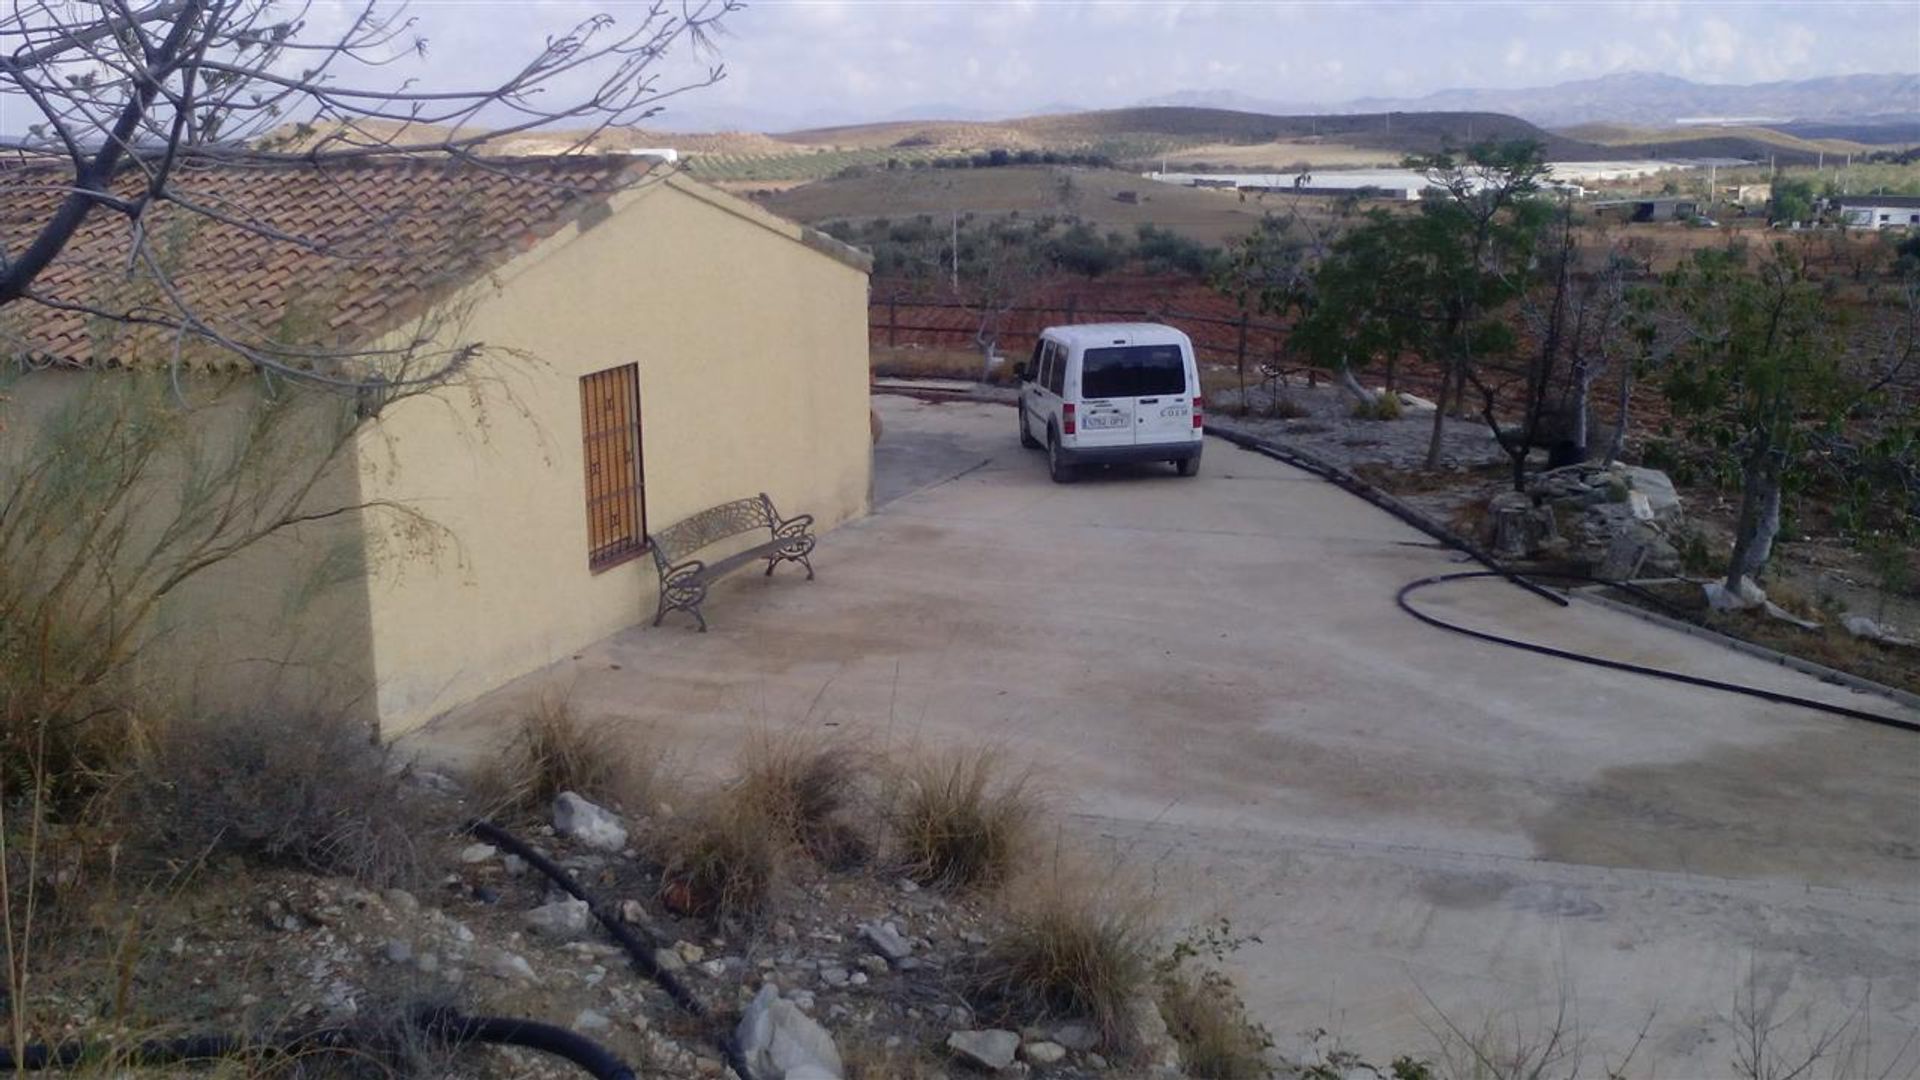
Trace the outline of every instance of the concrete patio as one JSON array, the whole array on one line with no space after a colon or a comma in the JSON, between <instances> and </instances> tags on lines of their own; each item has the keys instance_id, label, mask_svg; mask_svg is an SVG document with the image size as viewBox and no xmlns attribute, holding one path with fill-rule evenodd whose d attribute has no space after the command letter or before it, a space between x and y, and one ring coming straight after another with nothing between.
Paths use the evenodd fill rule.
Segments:
<instances>
[{"instance_id":1,"label":"concrete patio","mask_svg":"<svg viewBox=\"0 0 1920 1080\"><path fill-rule=\"evenodd\" d=\"M1117 470L1066 488L1049 483L1041 454L1020 450L1008 408L881 397L875 514L821 538L814 584L793 572L735 575L706 604L711 633L695 634L684 619L626 631L435 723L411 745L454 764L487 754L531 695L564 689L580 712L657 728L689 763L721 771L745 735L762 726L850 733L879 746L998 742L1045 779L1070 834L1143 870L1186 918L1222 913L1261 941L1233 957L1254 1012L1290 1047L1297 1033L1324 1027L1369 1056L1429 1051L1436 1007L1469 1028L1494 1011L1541 1022L1569 998L1597 1075L1654 1018L1638 1057L1666 1077L1726 1074L1734 999L1751 984L1782 1018L1803 1004L1834 1024L1868 998L1876 1065L1920 1029L1920 736L1744 698L1530 656L1421 626L1392 603L1405 581L1462 567L1457 556L1361 501L1284 465L1211 441L1198 480L1160 469ZM1899 707L1586 604L1560 610L1499 582L1467 582L1422 594L1421 602L1456 620L1597 653L1899 714Z\"/></svg>"}]
</instances>

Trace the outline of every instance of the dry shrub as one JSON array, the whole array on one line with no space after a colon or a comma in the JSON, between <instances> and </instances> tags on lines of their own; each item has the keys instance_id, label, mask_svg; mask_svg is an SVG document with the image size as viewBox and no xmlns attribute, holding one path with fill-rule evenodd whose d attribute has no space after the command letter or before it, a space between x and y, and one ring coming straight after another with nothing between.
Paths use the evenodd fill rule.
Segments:
<instances>
[{"instance_id":1,"label":"dry shrub","mask_svg":"<svg viewBox=\"0 0 1920 1080\"><path fill-rule=\"evenodd\" d=\"M656 854L662 865L661 901L668 909L684 915L702 918L716 924L754 920L765 913L784 874L789 845L781 824L766 817L757 807L723 792L678 821L659 838Z\"/></svg>"},{"instance_id":2,"label":"dry shrub","mask_svg":"<svg viewBox=\"0 0 1920 1080\"><path fill-rule=\"evenodd\" d=\"M1311 410L1289 395L1281 393L1272 398L1267 414L1268 418L1283 419L1296 419L1312 416Z\"/></svg>"},{"instance_id":3,"label":"dry shrub","mask_svg":"<svg viewBox=\"0 0 1920 1080\"><path fill-rule=\"evenodd\" d=\"M977 1002L986 1014L1000 1013L1015 1024L1066 1017L1091 1022L1099 1028L1108 1047L1125 1052L1134 1040L1127 1006L1149 988L1156 955L1156 925L1144 892L1110 873L1099 875L1083 870L1067 871L1057 865L1025 885L1010 906L1004 930L978 963L974 983Z\"/></svg>"},{"instance_id":4,"label":"dry shrub","mask_svg":"<svg viewBox=\"0 0 1920 1080\"><path fill-rule=\"evenodd\" d=\"M1198 972L1176 971L1167 973L1161 980L1160 1007L1171 1035L1181 1047L1184 1070L1197 1080L1264 1080L1275 1073L1266 1058L1273 1045L1271 1033L1248 1017L1245 1005L1231 981L1220 972L1209 970Z\"/></svg>"},{"instance_id":5,"label":"dry shrub","mask_svg":"<svg viewBox=\"0 0 1920 1080\"><path fill-rule=\"evenodd\" d=\"M1397 393L1389 392L1381 392L1374 395L1371 401L1355 401L1350 413L1351 417L1359 420L1390 421L1399 419L1402 415L1402 403Z\"/></svg>"},{"instance_id":6,"label":"dry shrub","mask_svg":"<svg viewBox=\"0 0 1920 1080\"><path fill-rule=\"evenodd\" d=\"M483 804L495 815L544 820L558 795L569 790L597 802L616 804L638 812L651 811L665 791L665 759L644 734L633 735L617 729L611 721L583 721L563 694L547 694L524 715L505 751L478 779Z\"/></svg>"},{"instance_id":7,"label":"dry shrub","mask_svg":"<svg viewBox=\"0 0 1920 1080\"><path fill-rule=\"evenodd\" d=\"M875 1042L855 1041L841 1045L840 1050L846 1080L945 1080L948 1074L943 1066L921 1049L906 1045L890 1047Z\"/></svg>"},{"instance_id":8,"label":"dry shrub","mask_svg":"<svg viewBox=\"0 0 1920 1080\"><path fill-rule=\"evenodd\" d=\"M413 882L419 868L415 840L427 808L388 751L374 742L365 727L339 714L289 712L201 719L176 725L124 792L125 821L138 831L132 843L169 862L190 864L203 857L228 853L268 865L293 866L324 874L343 875L374 886Z\"/></svg>"},{"instance_id":9,"label":"dry shrub","mask_svg":"<svg viewBox=\"0 0 1920 1080\"><path fill-rule=\"evenodd\" d=\"M908 768L892 803L892 829L908 877L922 884L952 889L993 888L1006 882L1029 845L1038 807L1025 773L1006 780L998 779L1000 756L993 750L976 750L923 760Z\"/></svg>"},{"instance_id":10,"label":"dry shrub","mask_svg":"<svg viewBox=\"0 0 1920 1080\"><path fill-rule=\"evenodd\" d=\"M857 811L867 802L872 770L866 757L848 744L802 735L762 734L749 743L741 758L741 777L727 794L743 811L772 823L788 840L828 867L842 870L861 864L871 855L872 843L856 824Z\"/></svg>"}]
</instances>

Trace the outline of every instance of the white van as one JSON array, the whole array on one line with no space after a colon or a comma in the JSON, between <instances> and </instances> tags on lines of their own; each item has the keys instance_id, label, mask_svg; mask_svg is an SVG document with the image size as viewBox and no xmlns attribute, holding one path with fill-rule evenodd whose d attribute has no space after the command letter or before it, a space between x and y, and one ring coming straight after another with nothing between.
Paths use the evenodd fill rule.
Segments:
<instances>
[{"instance_id":1,"label":"white van","mask_svg":"<svg viewBox=\"0 0 1920 1080\"><path fill-rule=\"evenodd\" d=\"M1080 465L1164 461L1174 465L1182 477L1196 475L1202 452L1203 399L1191 339L1177 328L1153 323L1115 323L1049 327L1042 332L1029 362L1014 368L1020 381L1019 432L1022 446L1048 449L1050 474L1056 483L1071 482Z\"/></svg>"}]
</instances>

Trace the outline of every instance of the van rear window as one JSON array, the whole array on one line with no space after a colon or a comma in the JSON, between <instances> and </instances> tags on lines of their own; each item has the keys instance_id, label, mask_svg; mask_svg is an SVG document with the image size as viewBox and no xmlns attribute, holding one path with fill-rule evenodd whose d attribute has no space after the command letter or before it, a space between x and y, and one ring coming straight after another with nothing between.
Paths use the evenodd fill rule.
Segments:
<instances>
[{"instance_id":1,"label":"van rear window","mask_svg":"<svg viewBox=\"0 0 1920 1080\"><path fill-rule=\"evenodd\" d=\"M1185 367L1180 347L1176 345L1137 346L1093 348L1084 352L1081 376L1081 397L1100 398L1181 395L1186 391Z\"/></svg>"}]
</instances>

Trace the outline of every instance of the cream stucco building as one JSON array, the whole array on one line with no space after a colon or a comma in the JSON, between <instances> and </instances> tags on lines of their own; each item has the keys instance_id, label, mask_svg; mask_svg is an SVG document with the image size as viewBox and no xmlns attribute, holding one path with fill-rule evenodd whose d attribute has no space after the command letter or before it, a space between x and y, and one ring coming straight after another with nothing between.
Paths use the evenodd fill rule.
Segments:
<instances>
[{"instance_id":1,"label":"cream stucco building","mask_svg":"<svg viewBox=\"0 0 1920 1080\"><path fill-rule=\"evenodd\" d=\"M717 503L766 491L783 512L814 514L822 531L866 512L871 477L866 348L867 260L857 251L677 174L624 158L520 162L507 172L416 163L375 164L328 171L211 169L188 180L273 227L259 231L177 215L148 229L171 239L172 275L218 331L366 353L363 371L407 355L415 373L453 361L457 374L428 393L331 392L296 379L262 377L230 350L105 320L10 305L1 319L0 484L28 473L37 457L84 426L86 409L179 410L200 464L154 468L143 484L179 484L210 455L258 445L265 472L250 503L280 513L291 488L313 509L174 589L155 605L134 669L211 708L248 709L268 695L356 710L387 738L653 614L656 584L643 535ZM137 311L145 285L126 269L124 227L92 223L43 280L45 291L98 308ZM14 247L37 219L29 200L5 198L10 175L0 171L0 240ZM324 236L320 250L289 249L268 231ZM248 441L269 414L273 437ZM167 516L147 508L146 530Z\"/></svg>"}]
</instances>

